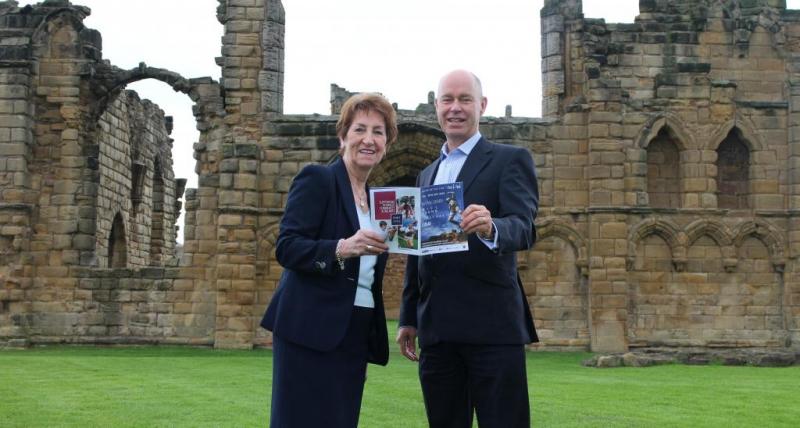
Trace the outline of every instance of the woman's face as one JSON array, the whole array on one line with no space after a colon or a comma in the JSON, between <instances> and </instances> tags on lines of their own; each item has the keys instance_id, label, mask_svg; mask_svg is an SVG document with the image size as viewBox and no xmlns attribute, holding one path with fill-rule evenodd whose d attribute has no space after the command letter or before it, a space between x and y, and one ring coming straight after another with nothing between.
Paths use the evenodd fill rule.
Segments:
<instances>
[{"instance_id":1,"label":"woman's face","mask_svg":"<svg viewBox=\"0 0 800 428\"><path fill-rule=\"evenodd\" d=\"M376 166L382 159L386 151L387 138L384 117L375 111L358 111L344 138L339 141L343 150L342 157L348 167L369 170Z\"/></svg>"}]
</instances>

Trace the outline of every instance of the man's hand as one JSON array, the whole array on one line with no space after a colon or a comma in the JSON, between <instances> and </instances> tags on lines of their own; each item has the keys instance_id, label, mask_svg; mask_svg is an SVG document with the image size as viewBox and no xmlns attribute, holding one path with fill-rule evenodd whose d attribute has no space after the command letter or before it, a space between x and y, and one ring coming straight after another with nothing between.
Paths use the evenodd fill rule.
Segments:
<instances>
[{"instance_id":1,"label":"man's hand","mask_svg":"<svg viewBox=\"0 0 800 428\"><path fill-rule=\"evenodd\" d=\"M399 328L396 341L400 347L401 354L411 361L417 361L419 360L416 354L416 328L405 326Z\"/></svg>"},{"instance_id":2,"label":"man's hand","mask_svg":"<svg viewBox=\"0 0 800 428\"><path fill-rule=\"evenodd\" d=\"M468 234L473 233L478 233L483 239L487 239L486 237L493 239L494 226L493 226L491 213L484 205L472 204L467 206L462 213L462 220L460 224L463 231Z\"/></svg>"}]
</instances>

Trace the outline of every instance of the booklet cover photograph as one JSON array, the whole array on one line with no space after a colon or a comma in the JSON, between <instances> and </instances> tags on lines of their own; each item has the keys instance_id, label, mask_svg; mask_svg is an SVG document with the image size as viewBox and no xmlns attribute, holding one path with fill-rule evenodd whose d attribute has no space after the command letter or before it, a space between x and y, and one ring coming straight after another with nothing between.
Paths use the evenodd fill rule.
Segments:
<instances>
[{"instance_id":1,"label":"booklet cover photograph","mask_svg":"<svg viewBox=\"0 0 800 428\"><path fill-rule=\"evenodd\" d=\"M419 188L411 187L390 187L374 188L370 190L371 204L371 219L374 229L384 233L391 252L419 255L468 250L467 237L460 227L461 213L464 207L462 183L458 182Z\"/></svg>"}]
</instances>

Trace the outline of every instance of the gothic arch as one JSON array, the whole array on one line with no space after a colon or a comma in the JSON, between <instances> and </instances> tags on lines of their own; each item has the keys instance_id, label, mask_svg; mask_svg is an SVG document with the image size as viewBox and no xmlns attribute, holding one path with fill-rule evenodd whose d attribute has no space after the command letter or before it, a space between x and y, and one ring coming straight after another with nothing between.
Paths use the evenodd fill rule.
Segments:
<instances>
[{"instance_id":1,"label":"gothic arch","mask_svg":"<svg viewBox=\"0 0 800 428\"><path fill-rule=\"evenodd\" d=\"M733 244L733 234L728 227L718 220L700 219L689 224L685 229L685 233L687 237L687 247L691 247L698 239L704 236L708 236L719 246L723 258L722 262L725 270L729 272L733 271L738 263L738 259L736 254L736 250Z\"/></svg>"},{"instance_id":2,"label":"gothic arch","mask_svg":"<svg viewBox=\"0 0 800 428\"><path fill-rule=\"evenodd\" d=\"M390 184L400 179L410 180L415 179L419 172L436 159L439 155L441 144L444 140L444 134L438 129L424 123L412 122L398 123L398 138L394 145L388 151L386 157L371 175L370 185L375 186ZM416 138L407 138L412 135Z\"/></svg>"},{"instance_id":3,"label":"gothic arch","mask_svg":"<svg viewBox=\"0 0 800 428\"><path fill-rule=\"evenodd\" d=\"M737 114L735 118L719 126L708 140L707 146L704 150L716 151L721 143L725 140L732 130L735 130L743 143L747 146L751 153L762 150L765 146L758 133L753 132L754 127L749 119Z\"/></svg>"},{"instance_id":4,"label":"gothic arch","mask_svg":"<svg viewBox=\"0 0 800 428\"><path fill-rule=\"evenodd\" d=\"M677 270L681 271L686 262L687 244L687 237L685 233L681 231L679 227L671 221L657 218L647 218L631 228L628 237L628 247L627 266L628 270L633 270L639 245L644 239L653 234L658 236L665 240L670 249L672 258Z\"/></svg>"},{"instance_id":5,"label":"gothic arch","mask_svg":"<svg viewBox=\"0 0 800 428\"><path fill-rule=\"evenodd\" d=\"M160 81L170 86L174 91L186 94L194 102L193 111L200 128L205 127L207 121L213 116L221 117L225 115L221 87L218 83L209 78L195 79L188 79L177 73L166 69L151 67L142 62L138 67L128 70L122 70L114 66L109 70L101 70L102 74L93 81L93 90L97 97L98 102L94 105L90 114L91 122L96 122L106 109L108 103L126 86L135 82L147 79L152 79ZM211 91L207 89L201 90L200 86L206 85L213 87Z\"/></svg>"},{"instance_id":6,"label":"gothic arch","mask_svg":"<svg viewBox=\"0 0 800 428\"><path fill-rule=\"evenodd\" d=\"M786 35L782 22L780 9L775 7L771 7L764 1L757 2L759 9L754 9L760 13L745 13L742 9L742 5L738 2L728 2L720 5L726 16L732 17L736 30L734 33L734 44L739 50L739 55L744 55L748 51L752 36L759 28L768 34L772 43L772 47L775 51L777 57L786 58L788 55L786 47Z\"/></svg>"},{"instance_id":7,"label":"gothic arch","mask_svg":"<svg viewBox=\"0 0 800 428\"><path fill-rule=\"evenodd\" d=\"M88 15L82 7L63 7L54 10L45 15L45 16L34 31L31 37L32 49L32 56L35 58L44 58L50 56L46 50L49 45L50 38L55 32L50 30L58 30L64 25L68 25L72 27L78 35L80 40L85 40L100 34L95 30L86 28L82 22ZM63 24L59 26L58 19L62 20ZM56 27L51 27L52 24Z\"/></svg>"},{"instance_id":8,"label":"gothic arch","mask_svg":"<svg viewBox=\"0 0 800 428\"><path fill-rule=\"evenodd\" d=\"M651 141L664 129L673 136L679 151L698 147L692 134L687 131L687 128L681 119L673 114L667 112L657 114L646 121L639 133L635 141L637 147L641 149L646 150Z\"/></svg>"},{"instance_id":9,"label":"gothic arch","mask_svg":"<svg viewBox=\"0 0 800 428\"><path fill-rule=\"evenodd\" d=\"M128 235L125 226L126 222L121 212L119 211L113 216L112 225L109 231L107 250L107 268L123 268L127 267L127 245Z\"/></svg>"},{"instance_id":10,"label":"gothic arch","mask_svg":"<svg viewBox=\"0 0 800 428\"><path fill-rule=\"evenodd\" d=\"M140 63L139 67L128 70L115 69L109 84L109 93L134 82L146 79L153 79L161 81L167 84L177 92L183 93L187 95L196 103L199 99L199 94L193 90L194 86L190 81L179 74L165 69L150 67L144 63Z\"/></svg>"},{"instance_id":11,"label":"gothic arch","mask_svg":"<svg viewBox=\"0 0 800 428\"><path fill-rule=\"evenodd\" d=\"M588 275L588 263L587 248L585 240L571 224L562 219L552 217L548 217L537 222L537 241L543 240L549 237L558 237L571 244L576 256L576 262L581 272L581 275Z\"/></svg>"},{"instance_id":12,"label":"gothic arch","mask_svg":"<svg viewBox=\"0 0 800 428\"><path fill-rule=\"evenodd\" d=\"M684 159L688 149L693 149L697 147L694 139L681 119L672 113L665 112L655 114L647 120L634 141L635 146L633 150L628 150L628 162L632 163L632 171L641 171L640 176L645 179L637 182L631 181L631 186L640 186L642 187L628 189L640 192L647 197L639 202L654 208L681 208L684 203L686 167Z\"/></svg>"},{"instance_id":13,"label":"gothic arch","mask_svg":"<svg viewBox=\"0 0 800 428\"><path fill-rule=\"evenodd\" d=\"M398 129L399 133L408 133L419 132L424 134L428 134L440 138L443 142L446 137L445 135L439 128L431 126L430 124L417 122L398 122Z\"/></svg>"},{"instance_id":14,"label":"gothic arch","mask_svg":"<svg viewBox=\"0 0 800 428\"><path fill-rule=\"evenodd\" d=\"M687 245L690 246L699 238L706 235L712 238L719 246L729 246L733 244L732 234L729 228L719 221L704 219L699 219L686 226L685 231L687 239Z\"/></svg>"},{"instance_id":15,"label":"gothic arch","mask_svg":"<svg viewBox=\"0 0 800 428\"><path fill-rule=\"evenodd\" d=\"M776 271L782 272L786 262L786 257L785 253L786 243L780 230L766 221L759 219L751 221L747 221L739 225L736 229L734 234L733 243L737 249L741 246L746 238L752 236L758 239L765 244L769 251L771 261Z\"/></svg>"}]
</instances>

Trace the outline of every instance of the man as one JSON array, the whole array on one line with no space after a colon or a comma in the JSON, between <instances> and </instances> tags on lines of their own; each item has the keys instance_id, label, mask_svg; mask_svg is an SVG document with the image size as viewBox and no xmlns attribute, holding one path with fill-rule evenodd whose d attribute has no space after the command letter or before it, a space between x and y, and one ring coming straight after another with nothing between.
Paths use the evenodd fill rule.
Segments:
<instances>
[{"instance_id":1,"label":"man","mask_svg":"<svg viewBox=\"0 0 800 428\"><path fill-rule=\"evenodd\" d=\"M460 226L460 223L455 220L458 214L459 210L458 202L456 198L454 193L451 192L448 197L447 200L448 205L449 213L448 221L455 224Z\"/></svg>"},{"instance_id":2,"label":"man","mask_svg":"<svg viewBox=\"0 0 800 428\"><path fill-rule=\"evenodd\" d=\"M446 137L439 159L422 171L417 180L417 186L463 181L465 207L460 225L469 236L469 251L440 254L408 258L397 339L402 354L411 360L420 362L419 373L428 420L431 427L471 427L474 410L480 427L530 427L530 413L525 364L525 345L538 340L516 267L516 252L531 248L535 240L534 221L538 205L538 190L532 157L526 149L490 143L478 131L479 120L487 105L479 79L473 74L461 69L446 74L440 81L435 105L439 124ZM421 352L417 359L415 341L418 336Z\"/></svg>"}]
</instances>

